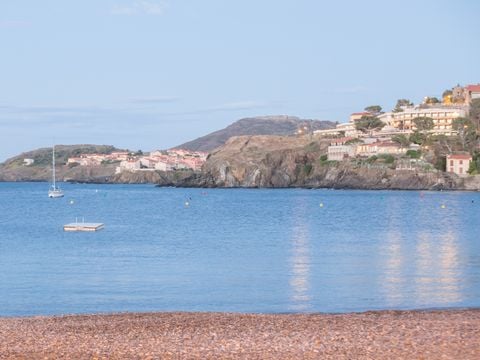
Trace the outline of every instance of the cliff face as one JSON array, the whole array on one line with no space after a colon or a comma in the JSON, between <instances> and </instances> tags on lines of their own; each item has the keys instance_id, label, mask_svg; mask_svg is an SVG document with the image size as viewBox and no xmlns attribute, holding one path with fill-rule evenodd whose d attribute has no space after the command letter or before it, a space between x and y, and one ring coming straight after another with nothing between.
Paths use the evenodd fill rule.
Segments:
<instances>
[{"instance_id":1,"label":"cliff face","mask_svg":"<svg viewBox=\"0 0 480 360\"><path fill-rule=\"evenodd\" d=\"M329 142L305 136L241 136L230 138L225 145L211 153L201 172L185 171L170 172L152 171L124 172L114 175L115 163L94 167L77 167L57 166L57 179L67 181L105 183L150 183L162 186L193 187L253 187L276 188L286 187L368 189L409 189L413 190L428 189L434 190L447 189L480 190L480 176L470 176L463 178L441 172L399 171L390 169L387 164L358 165L348 162L335 163L319 160L326 152ZM0 181L50 181L51 171L49 166L30 167L11 162L9 166L0 167Z\"/></svg>"},{"instance_id":2,"label":"cliff face","mask_svg":"<svg viewBox=\"0 0 480 360\"><path fill-rule=\"evenodd\" d=\"M385 166L367 167L356 166L349 163L331 163L319 161L321 155L325 154L328 143L306 137L252 136L241 136L232 138L222 147L210 155L200 174L193 174L175 184L178 186L225 187L293 187L368 189L458 189L466 187L465 180L440 172L396 171ZM479 184L469 181L469 189L476 189Z\"/></svg>"}]
</instances>

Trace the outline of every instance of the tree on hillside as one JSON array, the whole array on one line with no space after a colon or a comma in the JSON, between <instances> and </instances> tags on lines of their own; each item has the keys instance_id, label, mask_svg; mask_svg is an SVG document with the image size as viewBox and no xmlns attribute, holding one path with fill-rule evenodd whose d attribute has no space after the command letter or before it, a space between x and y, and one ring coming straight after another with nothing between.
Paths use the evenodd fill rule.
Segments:
<instances>
[{"instance_id":1,"label":"tree on hillside","mask_svg":"<svg viewBox=\"0 0 480 360\"><path fill-rule=\"evenodd\" d=\"M370 105L372 106L367 106L364 110L370 113L375 114L380 114L382 111L382 107L378 105Z\"/></svg>"},{"instance_id":2,"label":"tree on hillside","mask_svg":"<svg viewBox=\"0 0 480 360\"><path fill-rule=\"evenodd\" d=\"M406 99L398 99L395 108L391 111L396 112L402 112L403 110L402 106L403 107L408 106L413 106L413 104L410 100Z\"/></svg>"},{"instance_id":3,"label":"tree on hillside","mask_svg":"<svg viewBox=\"0 0 480 360\"><path fill-rule=\"evenodd\" d=\"M411 135L410 134L409 141L415 144L422 145L424 145L427 140L427 135L423 133L418 131L414 131Z\"/></svg>"},{"instance_id":4,"label":"tree on hillside","mask_svg":"<svg viewBox=\"0 0 480 360\"><path fill-rule=\"evenodd\" d=\"M417 117L412 120L416 127L417 131L424 132L428 131L433 129L434 125L434 122L432 118L428 117Z\"/></svg>"},{"instance_id":5,"label":"tree on hillside","mask_svg":"<svg viewBox=\"0 0 480 360\"><path fill-rule=\"evenodd\" d=\"M424 102L426 103L424 104L427 104L431 105L440 103L440 100L436 97L426 97Z\"/></svg>"},{"instance_id":6,"label":"tree on hillside","mask_svg":"<svg viewBox=\"0 0 480 360\"><path fill-rule=\"evenodd\" d=\"M409 146L411 142L407 136L402 134L398 135L393 136L391 140L396 143L400 145L402 147L407 147Z\"/></svg>"},{"instance_id":7,"label":"tree on hillside","mask_svg":"<svg viewBox=\"0 0 480 360\"><path fill-rule=\"evenodd\" d=\"M475 124L472 122L470 118L459 117L452 122L452 129L457 131L459 135L462 145L463 150L467 150L471 145L475 145L478 137Z\"/></svg>"},{"instance_id":8,"label":"tree on hillside","mask_svg":"<svg viewBox=\"0 0 480 360\"><path fill-rule=\"evenodd\" d=\"M476 175L480 174L480 154L479 152L475 152L472 157L472 161L471 161L468 173L472 175Z\"/></svg>"},{"instance_id":9,"label":"tree on hillside","mask_svg":"<svg viewBox=\"0 0 480 360\"><path fill-rule=\"evenodd\" d=\"M470 106L469 117L472 122L475 126L478 132L479 130L480 132L480 99L473 99L471 102Z\"/></svg>"},{"instance_id":10,"label":"tree on hillside","mask_svg":"<svg viewBox=\"0 0 480 360\"><path fill-rule=\"evenodd\" d=\"M378 117L371 115L363 115L360 120L356 121L355 124L356 129L365 133L375 130L383 128L385 125Z\"/></svg>"}]
</instances>

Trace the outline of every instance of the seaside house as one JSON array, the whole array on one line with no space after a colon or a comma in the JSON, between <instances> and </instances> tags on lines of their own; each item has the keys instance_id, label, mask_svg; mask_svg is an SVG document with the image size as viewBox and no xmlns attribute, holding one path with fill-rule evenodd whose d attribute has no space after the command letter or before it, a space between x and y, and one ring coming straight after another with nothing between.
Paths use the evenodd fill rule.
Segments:
<instances>
[{"instance_id":1,"label":"seaside house","mask_svg":"<svg viewBox=\"0 0 480 360\"><path fill-rule=\"evenodd\" d=\"M466 176L471 162L472 160L472 156L468 154L451 154L446 156L446 172L454 173L460 176Z\"/></svg>"}]
</instances>

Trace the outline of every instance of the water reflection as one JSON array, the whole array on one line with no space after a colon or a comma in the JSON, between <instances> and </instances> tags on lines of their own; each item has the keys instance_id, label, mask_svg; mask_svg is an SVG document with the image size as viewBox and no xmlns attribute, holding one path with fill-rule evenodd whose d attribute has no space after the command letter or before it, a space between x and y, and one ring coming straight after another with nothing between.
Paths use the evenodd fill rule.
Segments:
<instances>
[{"instance_id":1,"label":"water reflection","mask_svg":"<svg viewBox=\"0 0 480 360\"><path fill-rule=\"evenodd\" d=\"M430 234L424 233L420 234L417 243L417 258L415 284L415 297L418 305L434 303L440 306L447 306L462 301L463 299L459 282L461 279L461 270L459 266L458 255L458 240L456 235L451 229L435 240Z\"/></svg>"},{"instance_id":2,"label":"water reflection","mask_svg":"<svg viewBox=\"0 0 480 360\"><path fill-rule=\"evenodd\" d=\"M383 267L383 273L380 278L384 297L389 307L397 307L408 304L413 304L417 307L453 306L465 300L461 284L463 276L460 258L459 232L460 227L458 213L453 212L441 214L449 220L439 222L435 227L430 223L423 223L423 219L431 219L433 215L424 213L429 210L429 206L420 206L415 216L418 221L416 225L416 231L412 233L408 227L404 226L396 213L400 209L393 203L388 208L388 223L385 241L381 252L384 256Z\"/></svg>"},{"instance_id":3,"label":"water reflection","mask_svg":"<svg viewBox=\"0 0 480 360\"><path fill-rule=\"evenodd\" d=\"M299 312L311 310L311 299L310 268L311 264L310 253L308 225L306 220L306 202L302 202L294 207L292 216L294 223L292 229L292 245L290 262L291 268L289 284L290 286L290 310Z\"/></svg>"},{"instance_id":4,"label":"water reflection","mask_svg":"<svg viewBox=\"0 0 480 360\"><path fill-rule=\"evenodd\" d=\"M405 259L402 250L402 238L399 229L391 229L387 234L386 242L384 252L387 256L385 258L385 263L384 276L382 283L386 299L388 306L393 307L400 305L403 299L403 292L402 290L404 286L405 278L403 271L405 264Z\"/></svg>"}]
</instances>

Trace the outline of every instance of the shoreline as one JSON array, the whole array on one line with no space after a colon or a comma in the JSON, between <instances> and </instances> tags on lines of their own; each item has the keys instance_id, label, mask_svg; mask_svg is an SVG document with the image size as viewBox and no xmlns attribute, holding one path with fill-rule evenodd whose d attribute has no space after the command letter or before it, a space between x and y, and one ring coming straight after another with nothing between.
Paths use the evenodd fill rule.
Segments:
<instances>
[{"instance_id":1,"label":"shoreline","mask_svg":"<svg viewBox=\"0 0 480 360\"><path fill-rule=\"evenodd\" d=\"M30 317L0 317L0 358L106 358L125 359L129 358L146 359L207 359L230 358L265 359L364 358L386 359L397 358L424 358L471 359L480 358L480 308L454 309L405 310L380 310L357 313L262 314L193 312L116 313L108 314L36 316Z\"/></svg>"},{"instance_id":2,"label":"shoreline","mask_svg":"<svg viewBox=\"0 0 480 360\"><path fill-rule=\"evenodd\" d=\"M414 192L416 191L439 192L480 192L480 189L464 188L452 188L444 189L420 188L416 189L412 188L389 188L387 187L383 188L369 187L371 188L353 187L325 187L303 186L291 186L283 187L277 186L273 187L245 186L181 186L165 185L147 182L129 183L131 182L107 182L85 181L66 181L56 183L75 184L98 185L150 185L154 187L163 188L192 189L203 189L207 190L211 189L232 190L242 189L249 190L276 190L295 189L314 190L361 191L393 191L391 192L402 191ZM8 183L12 184L23 183L42 183L49 184L49 181L43 180L32 180L10 181L6 181L0 180L0 183Z\"/></svg>"}]
</instances>

